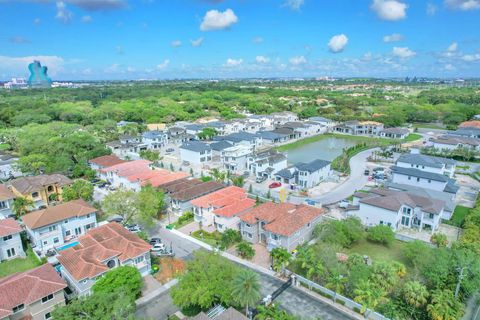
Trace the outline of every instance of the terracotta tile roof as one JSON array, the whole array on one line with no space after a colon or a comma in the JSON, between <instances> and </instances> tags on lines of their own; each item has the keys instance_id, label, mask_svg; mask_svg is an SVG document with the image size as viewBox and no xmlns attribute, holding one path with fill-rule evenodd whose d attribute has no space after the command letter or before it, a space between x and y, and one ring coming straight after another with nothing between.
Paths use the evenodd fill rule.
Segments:
<instances>
[{"instance_id":1,"label":"terracotta tile roof","mask_svg":"<svg viewBox=\"0 0 480 320\"><path fill-rule=\"evenodd\" d=\"M8 189L8 187L2 184L0 184L0 201L6 200L13 199L16 197L10 189Z\"/></svg>"},{"instance_id":2,"label":"terracotta tile roof","mask_svg":"<svg viewBox=\"0 0 480 320\"><path fill-rule=\"evenodd\" d=\"M246 198L246 194L245 190L239 187L234 186L230 186L193 200L192 199L191 204L198 207L206 208L213 207L218 208L227 205L233 201L242 199Z\"/></svg>"},{"instance_id":3,"label":"terracotta tile roof","mask_svg":"<svg viewBox=\"0 0 480 320\"><path fill-rule=\"evenodd\" d=\"M146 168L149 169L149 165L151 164L151 161L140 159L142 160L137 160L120 163L106 168L101 169L100 171L105 173L110 172L115 172L118 176L123 176L128 173L133 174L133 172L137 172Z\"/></svg>"},{"instance_id":4,"label":"terracotta tile roof","mask_svg":"<svg viewBox=\"0 0 480 320\"><path fill-rule=\"evenodd\" d=\"M462 122L459 126L459 127L464 128L480 128L480 121L476 120L472 120L474 121L470 121Z\"/></svg>"},{"instance_id":5,"label":"terracotta tile roof","mask_svg":"<svg viewBox=\"0 0 480 320\"><path fill-rule=\"evenodd\" d=\"M185 201L189 201L196 198L206 195L210 193L218 190L224 188L224 184L214 181L209 181L207 182L202 182L198 184L189 185L185 186L185 188L174 193L169 196L173 199L184 202Z\"/></svg>"},{"instance_id":6,"label":"terracotta tile roof","mask_svg":"<svg viewBox=\"0 0 480 320\"><path fill-rule=\"evenodd\" d=\"M166 174L158 174L145 181L142 182L142 186L143 185L151 184L154 187L160 187L167 183L169 183L173 181L179 180L187 178L189 174L185 172L173 172L166 170ZM159 171L158 169L154 171Z\"/></svg>"},{"instance_id":7,"label":"terracotta tile roof","mask_svg":"<svg viewBox=\"0 0 480 320\"><path fill-rule=\"evenodd\" d=\"M22 229L18 222L14 219L12 218L6 218L8 219L0 220L0 237L8 236L9 235L18 233L22 231Z\"/></svg>"},{"instance_id":8,"label":"terracotta tile roof","mask_svg":"<svg viewBox=\"0 0 480 320\"><path fill-rule=\"evenodd\" d=\"M248 198L244 198L246 199L239 200L220 208L214 210L213 213L220 216L227 217L239 216L242 213L249 209L254 207L255 205L255 200Z\"/></svg>"},{"instance_id":9,"label":"terracotta tile roof","mask_svg":"<svg viewBox=\"0 0 480 320\"><path fill-rule=\"evenodd\" d=\"M38 191L50 185L66 186L72 183L72 180L63 175L59 174L52 174L48 175L43 175L24 177L18 178L10 181L9 184L22 194L32 193L33 192Z\"/></svg>"},{"instance_id":10,"label":"terracotta tile roof","mask_svg":"<svg viewBox=\"0 0 480 320\"><path fill-rule=\"evenodd\" d=\"M241 221L251 224L255 224L259 221L264 221L267 223L264 228L266 230L279 235L287 236L291 235L324 213L325 210L305 205L300 205L296 206L289 203L284 203L276 204L272 202L266 202L250 210L240 217Z\"/></svg>"},{"instance_id":11,"label":"terracotta tile roof","mask_svg":"<svg viewBox=\"0 0 480 320\"><path fill-rule=\"evenodd\" d=\"M60 263L77 281L88 278L93 278L109 270L106 265L105 261L114 257L118 257L121 262L135 258L150 251L151 245L147 243L135 234L128 231L121 225L115 222L111 222L91 230L84 235L78 238L79 244L75 246L62 251L58 257Z\"/></svg>"},{"instance_id":12,"label":"terracotta tile roof","mask_svg":"<svg viewBox=\"0 0 480 320\"><path fill-rule=\"evenodd\" d=\"M77 199L79 200L75 200L46 208L46 209L34 211L25 215L21 218L24 224L30 229L34 229L42 227L60 221L70 218L84 216L88 214L93 213L98 210L92 206L82 199Z\"/></svg>"},{"instance_id":13,"label":"terracotta tile roof","mask_svg":"<svg viewBox=\"0 0 480 320\"><path fill-rule=\"evenodd\" d=\"M7 277L0 279L0 318L13 314L12 308L21 304L28 305L50 294L52 294L62 290L68 286L66 284L51 265L47 263L39 267L25 272L17 273Z\"/></svg>"},{"instance_id":14,"label":"terracotta tile roof","mask_svg":"<svg viewBox=\"0 0 480 320\"><path fill-rule=\"evenodd\" d=\"M179 179L181 180L176 180L162 185L162 189L167 193L174 193L194 186L203 183L201 180L197 179Z\"/></svg>"},{"instance_id":15,"label":"terracotta tile roof","mask_svg":"<svg viewBox=\"0 0 480 320\"><path fill-rule=\"evenodd\" d=\"M89 163L92 163L97 165L103 168L109 167L126 162L126 161L121 159L114 155L104 155L106 156L102 156L89 160Z\"/></svg>"}]
</instances>

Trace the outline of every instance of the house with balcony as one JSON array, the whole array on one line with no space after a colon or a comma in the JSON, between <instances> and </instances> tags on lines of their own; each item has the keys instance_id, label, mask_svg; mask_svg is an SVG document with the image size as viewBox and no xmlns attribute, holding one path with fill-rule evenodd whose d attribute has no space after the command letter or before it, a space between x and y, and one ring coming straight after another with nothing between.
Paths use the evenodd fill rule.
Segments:
<instances>
[{"instance_id":1,"label":"house with balcony","mask_svg":"<svg viewBox=\"0 0 480 320\"><path fill-rule=\"evenodd\" d=\"M276 173L282 170L287 168L287 156L284 154L272 149L252 154L248 157L247 162L247 167L250 172L256 177L265 177L268 179L272 179Z\"/></svg>"},{"instance_id":2,"label":"house with balcony","mask_svg":"<svg viewBox=\"0 0 480 320\"><path fill-rule=\"evenodd\" d=\"M137 158L140 151L144 151L148 149L147 143L142 142L142 136L120 135L118 140L109 142L105 145L111 150L111 152L121 158L127 158L125 157L133 158Z\"/></svg>"},{"instance_id":3,"label":"house with balcony","mask_svg":"<svg viewBox=\"0 0 480 320\"><path fill-rule=\"evenodd\" d=\"M390 168L391 172L391 182L395 183L404 184L450 193L455 194L458 192L459 188L456 184L454 179L442 174L425 171L420 169L412 168L408 168L396 166L393 166Z\"/></svg>"},{"instance_id":4,"label":"house with balcony","mask_svg":"<svg viewBox=\"0 0 480 320\"><path fill-rule=\"evenodd\" d=\"M186 161L193 164L203 164L212 160L212 152L211 147L207 144L203 142L197 141L190 141L186 142L180 146L180 155L181 161Z\"/></svg>"},{"instance_id":5,"label":"house with balcony","mask_svg":"<svg viewBox=\"0 0 480 320\"><path fill-rule=\"evenodd\" d=\"M15 219L11 218L0 220L0 262L6 260L13 259L19 257L25 257L25 253L24 251L20 234L23 230L19 224Z\"/></svg>"},{"instance_id":6,"label":"house with balcony","mask_svg":"<svg viewBox=\"0 0 480 320\"><path fill-rule=\"evenodd\" d=\"M6 185L2 184L0 184L0 220L15 216L15 214L13 211L13 202L16 196Z\"/></svg>"},{"instance_id":7,"label":"house with balcony","mask_svg":"<svg viewBox=\"0 0 480 320\"><path fill-rule=\"evenodd\" d=\"M174 126L167 129L168 140L169 142L174 144L175 145L179 145L195 138L195 136L191 134L187 133L186 129L182 127L178 126Z\"/></svg>"},{"instance_id":8,"label":"house with balcony","mask_svg":"<svg viewBox=\"0 0 480 320\"><path fill-rule=\"evenodd\" d=\"M240 174L247 170L247 161L248 157L252 152L251 147L244 145L240 144L226 148L222 151L221 156L221 162L224 169L231 172Z\"/></svg>"},{"instance_id":9,"label":"house with balcony","mask_svg":"<svg viewBox=\"0 0 480 320\"><path fill-rule=\"evenodd\" d=\"M275 180L285 184L293 185L294 184L298 185L302 188L311 188L317 185L321 182L327 179L331 174L331 162L325 160L317 159L307 163L300 162L294 165L286 168L279 171L274 174Z\"/></svg>"},{"instance_id":10,"label":"house with balcony","mask_svg":"<svg viewBox=\"0 0 480 320\"><path fill-rule=\"evenodd\" d=\"M31 212L21 217L21 219L26 229L27 235L30 240L33 249L38 252L43 253L50 249L61 247L67 243L72 242L77 238L97 226L97 209L92 206L82 199L78 199L44 209Z\"/></svg>"},{"instance_id":11,"label":"house with balcony","mask_svg":"<svg viewBox=\"0 0 480 320\"><path fill-rule=\"evenodd\" d=\"M33 201L35 207L38 208L50 205L63 200L62 196L63 188L72 184L72 180L61 174L51 174L49 175L43 175L22 177L9 181L7 184L16 197L23 197Z\"/></svg>"},{"instance_id":12,"label":"house with balcony","mask_svg":"<svg viewBox=\"0 0 480 320\"><path fill-rule=\"evenodd\" d=\"M110 222L89 231L85 234L78 238L78 244L59 252L58 260L61 266L59 269L61 276L66 282L71 290L78 296L83 296L91 293L91 289L97 279L101 277L110 270L122 266L132 266L137 268L142 276L150 274L151 270L150 245L135 234L129 231L121 225L115 222Z\"/></svg>"},{"instance_id":13,"label":"house with balcony","mask_svg":"<svg viewBox=\"0 0 480 320\"><path fill-rule=\"evenodd\" d=\"M406 168L412 168L421 170L427 172L435 173L447 176L447 177L452 178L455 172L456 166L456 161L452 159L431 156L414 153L408 154L403 154L398 158L396 162L396 166Z\"/></svg>"},{"instance_id":14,"label":"house with balcony","mask_svg":"<svg viewBox=\"0 0 480 320\"><path fill-rule=\"evenodd\" d=\"M305 205L296 205L289 203L280 203L266 202L253 208L240 216L240 232L244 240L253 243L261 243L265 245L269 251L277 247L282 247L291 252L298 246L311 240L314 227L323 220L324 214L323 209Z\"/></svg>"},{"instance_id":15,"label":"house with balcony","mask_svg":"<svg viewBox=\"0 0 480 320\"><path fill-rule=\"evenodd\" d=\"M154 131L147 131L142 133L142 142L146 145L148 150L160 150L160 149L165 147L168 143L168 134L165 132L157 130L152 130Z\"/></svg>"},{"instance_id":16,"label":"house with balcony","mask_svg":"<svg viewBox=\"0 0 480 320\"><path fill-rule=\"evenodd\" d=\"M223 136L218 136L214 137L215 142L216 141L227 141L234 145L244 145L251 148L253 150L255 150L262 146L263 142L263 141L260 135L247 132L239 132Z\"/></svg>"},{"instance_id":17,"label":"house with balcony","mask_svg":"<svg viewBox=\"0 0 480 320\"><path fill-rule=\"evenodd\" d=\"M115 155L104 155L106 156L102 156L88 160L88 163L91 169L96 171L122 163L128 162L125 160L121 159Z\"/></svg>"},{"instance_id":18,"label":"house with balcony","mask_svg":"<svg viewBox=\"0 0 480 320\"><path fill-rule=\"evenodd\" d=\"M408 129L404 128L397 128L393 127L395 128L385 128L384 130L380 131L380 137L384 138L395 139L405 139L409 134L410 133Z\"/></svg>"},{"instance_id":19,"label":"house with balcony","mask_svg":"<svg viewBox=\"0 0 480 320\"><path fill-rule=\"evenodd\" d=\"M438 228L441 222L445 205L443 201L406 192L378 188L376 189L371 189L368 193L362 192L355 193L353 199L353 205L347 213L348 216L354 216L359 218L365 226L370 227L378 225L386 225L397 231L403 228L421 230L429 230L433 234Z\"/></svg>"},{"instance_id":20,"label":"house with balcony","mask_svg":"<svg viewBox=\"0 0 480 320\"><path fill-rule=\"evenodd\" d=\"M22 319L43 320L52 319L52 313L55 308L65 305L65 298L64 289L68 286L51 265L48 263L33 269L24 272L20 272L0 279L0 319L5 320L17 320Z\"/></svg>"},{"instance_id":21,"label":"house with balcony","mask_svg":"<svg viewBox=\"0 0 480 320\"><path fill-rule=\"evenodd\" d=\"M227 141L218 141L210 144L210 147L212 151L212 160L217 162L221 161L221 157L222 151L233 146L233 144Z\"/></svg>"},{"instance_id":22,"label":"house with balcony","mask_svg":"<svg viewBox=\"0 0 480 320\"><path fill-rule=\"evenodd\" d=\"M341 124L337 125L333 127L333 132L338 133L353 135L374 136L379 136L380 132L384 130L384 126L382 123L374 121L362 121L355 120L351 121L347 121Z\"/></svg>"}]
</instances>

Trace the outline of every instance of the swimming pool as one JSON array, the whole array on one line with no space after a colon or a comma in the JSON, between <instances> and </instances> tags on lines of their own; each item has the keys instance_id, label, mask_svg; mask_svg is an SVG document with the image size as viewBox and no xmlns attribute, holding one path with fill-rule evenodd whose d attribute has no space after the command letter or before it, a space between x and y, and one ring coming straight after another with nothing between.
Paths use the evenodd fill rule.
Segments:
<instances>
[{"instance_id":1,"label":"swimming pool","mask_svg":"<svg viewBox=\"0 0 480 320\"><path fill-rule=\"evenodd\" d=\"M61 251L77 245L78 244L80 243L78 241L74 241L74 242L69 243L60 247L56 247L57 251Z\"/></svg>"}]
</instances>

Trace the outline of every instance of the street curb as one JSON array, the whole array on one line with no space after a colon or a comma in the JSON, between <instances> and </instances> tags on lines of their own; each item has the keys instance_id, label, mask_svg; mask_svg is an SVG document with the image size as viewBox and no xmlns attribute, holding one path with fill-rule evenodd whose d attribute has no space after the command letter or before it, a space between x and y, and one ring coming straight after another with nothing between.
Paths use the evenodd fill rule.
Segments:
<instances>
[{"instance_id":1,"label":"street curb","mask_svg":"<svg viewBox=\"0 0 480 320\"><path fill-rule=\"evenodd\" d=\"M137 307L144 305L160 295L165 292L166 292L172 287L178 283L178 279L172 279L172 280L161 286L161 287L154 290L148 294L140 298L135 301Z\"/></svg>"}]
</instances>

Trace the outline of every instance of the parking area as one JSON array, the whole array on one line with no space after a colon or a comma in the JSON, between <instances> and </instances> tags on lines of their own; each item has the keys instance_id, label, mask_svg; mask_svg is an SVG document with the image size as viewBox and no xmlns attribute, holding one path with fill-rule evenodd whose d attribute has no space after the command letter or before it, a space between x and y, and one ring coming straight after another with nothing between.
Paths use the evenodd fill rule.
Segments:
<instances>
[{"instance_id":1,"label":"parking area","mask_svg":"<svg viewBox=\"0 0 480 320\"><path fill-rule=\"evenodd\" d=\"M457 183L460 188L456 196L455 200L457 204L467 207L472 208L475 206L475 202L480 188L480 182L466 175L456 174Z\"/></svg>"}]
</instances>

